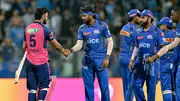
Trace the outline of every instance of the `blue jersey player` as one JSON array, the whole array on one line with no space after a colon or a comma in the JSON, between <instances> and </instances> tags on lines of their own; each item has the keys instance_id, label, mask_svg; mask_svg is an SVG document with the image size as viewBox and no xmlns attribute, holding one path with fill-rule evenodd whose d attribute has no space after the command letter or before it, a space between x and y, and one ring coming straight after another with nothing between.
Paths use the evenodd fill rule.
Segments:
<instances>
[{"instance_id":1,"label":"blue jersey player","mask_svg":"<svg viewBox=\"0 0 180 101\"><path fill-rule=\"evenodd\" d=\"M158 28L152 24L153 20L153 15L151 11L147 10L143 10L143 11L141 14L142 29L139 30L137 34L135 46L131 59L129 65L135 73L134 74L134 79L133 83L135 98L136 96L136 101L146 101L145 96L143 90L143 86L145 81L146 81L147 91L147 96L148 101L155 101L155 94L157 78L157 68L158 66L157 61L156 61L151 64L149 64L143 60L147 57L155 54L159 47L165 44L165 39L162 37L164 36L162 31ZM135 58L135 62L134 60Z\"/></svg>"},{"instance_id":2,"label":"blue jersey player","mask_svg":"<svg viewBox=\"0 0 180 101\"><path fill-rule=\"evenodd\" d=\"M175 6L171 13L171 17L172 21L176 23L177 24L175 33L176 35L176 36L173 42L168 45L164 46L159 52L151 57L147 58L148 62L151 62L149 63L153 62L153 61L167 53L170 49L171 50L177 46L177 51L178 49L177 54L177 58L178 66L177 70L175 83L176 87L175 86L176 90L175 92L176 96L176 101L180 101L180 51L179 53L180 45L179 47L180 39L180 6L178 5L176 6Z\"/></svg>"},{"instance_id":3,"label":"blue jersey player","mask_svg":"<svg viewBox=\"0 0 180 101\"><path fill-rule=\"evenodd\" d=\"M119 57L120 65L121 76L122 74L123 87L124 97L125 101L132 101L133 99L134 94L133 94L131 86L132 82L132 76L133 76L128 67L129 61L131 57L134 47L136 36L137 30L137 26L140 22L140 14L139 10L135 9L133 9L128 12L128 20L129 22L124 26L123 27L120 32L120 53Z\"/></svg>"},{"instance_id":4,"label":"blue jersey player","mask_svg":"<svg viewBox=\"0 0 180 101\"><path fill-rule=\"evenodd\" d=\"M85 56L84 56L82 69L83 79L85 87L85 91L86 101L94 101L94 87L95 73L97 76L98 80L101 91L101 101L110 101L109 91L108 74L108 69L105 67L108 67L109 62L109 58L111 54L113 47L113 41L110 32L106 23L102 22L98 19L98 15L95 13L94 8L88 5L86 5L81 9L82 15L82 19L84 22L84 24L79 27L78 32L78 39L76 45L72 48L68 50L69 49L66 49L66 53L69 53L66 55L68 55L73 52L79 51L82 47L84 43L84 48ZM70 51L72 52L67 52Z\"/></svg>"},{"instance_id":5,"label":"blue jersey player","mask_svg":"<svg viewBox=\"0 0 180 101\"><path fill-rule=\"evenodd\" d=\"M176 56L177 58L175 51L177 50L170 50L170 51L160 58L160 73L161 87L163 96L163 100L166 101L175 101L175 96L173 96L175 92L175 79L174 81L175 73L175 64ZM168 44L172 42L173 42L174 38L175 38L175 34L173 30L172 29L173 26L172 21L169 17L163 17L158 24L161 30L163 31L165 39L166 39L166 43Z\"/></svg>"}]
</instances>

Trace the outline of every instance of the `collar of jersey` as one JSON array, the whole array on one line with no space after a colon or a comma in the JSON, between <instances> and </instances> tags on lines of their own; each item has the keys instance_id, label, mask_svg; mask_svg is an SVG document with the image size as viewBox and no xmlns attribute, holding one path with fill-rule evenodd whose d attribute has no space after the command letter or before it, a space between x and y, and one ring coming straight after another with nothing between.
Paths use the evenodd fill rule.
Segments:
<instances>
[{"instance_id":1,"label":"collar of jersey","mask_svg":"<svg viewBox=\"0 0 180 101\"><path fill-rule=\"evenodd\" d=\"M154 31L154 27L156 27L152 24L148 30L146 31L144 31L144 27L142 31L144 32L153 31Z\"/></svg>"},{"instance_id":2,"label":"collar of jersey","mask_svg":"<svg viewBox=\"0 0 180 101\"><path fill-rule=\"evenodd\" d=\"M95 27L99 25L97 20L95 20L95 22L92 26L85 24L86 27Z\"/></svg>"},{"instance_id":3,"label":"collar of jersey","mask_svg":"<svg viewBox=\"0 0 180 101\"><path fill-rule=\"evenodd\" d=\"M32 23L38 23L42 25L44 24L41 22L35 21Z\"/></svg>"}]
</instances>

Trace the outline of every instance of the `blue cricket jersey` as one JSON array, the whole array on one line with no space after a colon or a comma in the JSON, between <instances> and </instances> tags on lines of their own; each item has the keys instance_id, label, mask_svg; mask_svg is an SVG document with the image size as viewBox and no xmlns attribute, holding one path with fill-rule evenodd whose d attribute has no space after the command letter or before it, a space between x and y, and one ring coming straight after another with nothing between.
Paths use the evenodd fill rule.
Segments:
<instances>
[{"instance_id":1,"label":"blue cricket jersey","mask_svg":"<svg viewBox=\"0 0 180 101\"><path fill-rule=\"evenodd\" d=\"M152 26L148 29L150 30L145 31L142 27L142 30L141 28L137 35L135 43L135 46L138 47L138 56L142 58L143 58L144 54L152 55L156 54L159 49L159 47L166 44L163 32L160 29L153 25L150 25Z\"/></svg>"},{"instance_id":2,"label":"blue cricket jersey","mask_svg":"<svg viewBox=\"0 0 180 101\"><path fill-rule=\"evenodd\" d=\"M176 37L180 38L180 23L178 25L177 23L176 33L175 31ZM177 57L178 61L177 59L178 64L180 64L180 45L178 45L177 48L178 52L177 50Z\"/></svg>"},{"instance_id":3,"label":"blue cricket jersey","mask_svg":"<svg viewBox=\"0 0 180 101\"><path fill-rule=\"evenodd\" d=\"M84 46L85 56L94 57L105 57L106 55L107 47L107 43L106 38L111 37L110 31L109 30L107 24L98 20L95 20L95 21L94 25L90 26L85 24L81 25L78 30L78 40L83 40L84 42Z\"/></svg>"},{"instance_id":4,"label":"blue cricket jersey","mask_svg":"<svg viewBox=\"0 0 180 101\"><path fill-rule=\"evenodd\" d=\"M164 36L166 40L166 44L171 44L169 43L173 42L174 38L175 38L175 34L173 30L165 30L164 32ZM174 50L170 50L169 52L164 55L159 59L164 60L168 62L173 62L176 60L174 60L176 56L174 55L177 55L173 53L176 52Z\"/></svg>"},{"instance_id":5,"label":"blue cricket jersey","mask_svg":"<svg viewBox=\"0 0 180 101\"><path fill-rule=\"evenodd\" d=\"M125 53L132 54L134 47L136 38L137 30L137 26L134 24L130 22L127 24L121 29L120 34L120 54L123 53Z\"/></svg>"}]
</instances>

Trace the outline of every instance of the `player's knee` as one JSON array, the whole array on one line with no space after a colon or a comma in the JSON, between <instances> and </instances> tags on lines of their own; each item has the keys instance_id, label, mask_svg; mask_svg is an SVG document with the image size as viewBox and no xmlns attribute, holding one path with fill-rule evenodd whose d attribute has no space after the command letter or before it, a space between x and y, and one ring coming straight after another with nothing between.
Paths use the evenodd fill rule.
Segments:
<instances>
[{"instance_id":1,"label":"player's knee","mask_svg":"<svg viewBox=\"0 0 180 101\"><path fill-rule=\"evenodd\" d=\"M32 93L36 94L37 92L37 90L32 89L28 91L30 92L28 93Z\"/></svg>"}]
</instances>

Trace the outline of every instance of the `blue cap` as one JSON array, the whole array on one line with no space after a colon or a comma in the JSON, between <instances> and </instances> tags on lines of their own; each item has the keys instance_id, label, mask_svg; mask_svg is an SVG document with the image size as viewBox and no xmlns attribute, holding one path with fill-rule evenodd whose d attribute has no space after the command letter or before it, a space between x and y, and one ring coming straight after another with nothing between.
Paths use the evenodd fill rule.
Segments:
<instances>
[{"instance_id":1,"label":"blue cap","mask_svg":"<svg viewBox=\"0 0 180 101\"><path fill-rule=\"evenodd\" d=\"M142 11L141 14L143 16L151 16L149 17L153 18L153 15L151 11L146 9Z\"/></svg>"},{"instance_id":2,"label":"blue cap","mask_svg":"<svg viewBox=\"0 0 180 101\"><path fill-rule=\"evenodd\" d=\"M161 25L164 24L170 27L174 26L173 25L172 20L168 17L163 17L158 23L157 21L157 25Z\"/></svg>"},{"instance_id":3,"label":"blue cap","mask_svg":"<svg viewBox=\"0 0 180 101\"><path fill-rule=\"evenodd\" d=\"M140 11L137 9L133 9L129 11L128 14L128 18L130 18L134 16L140 16Z\"/></svg>"}]
</instances>

